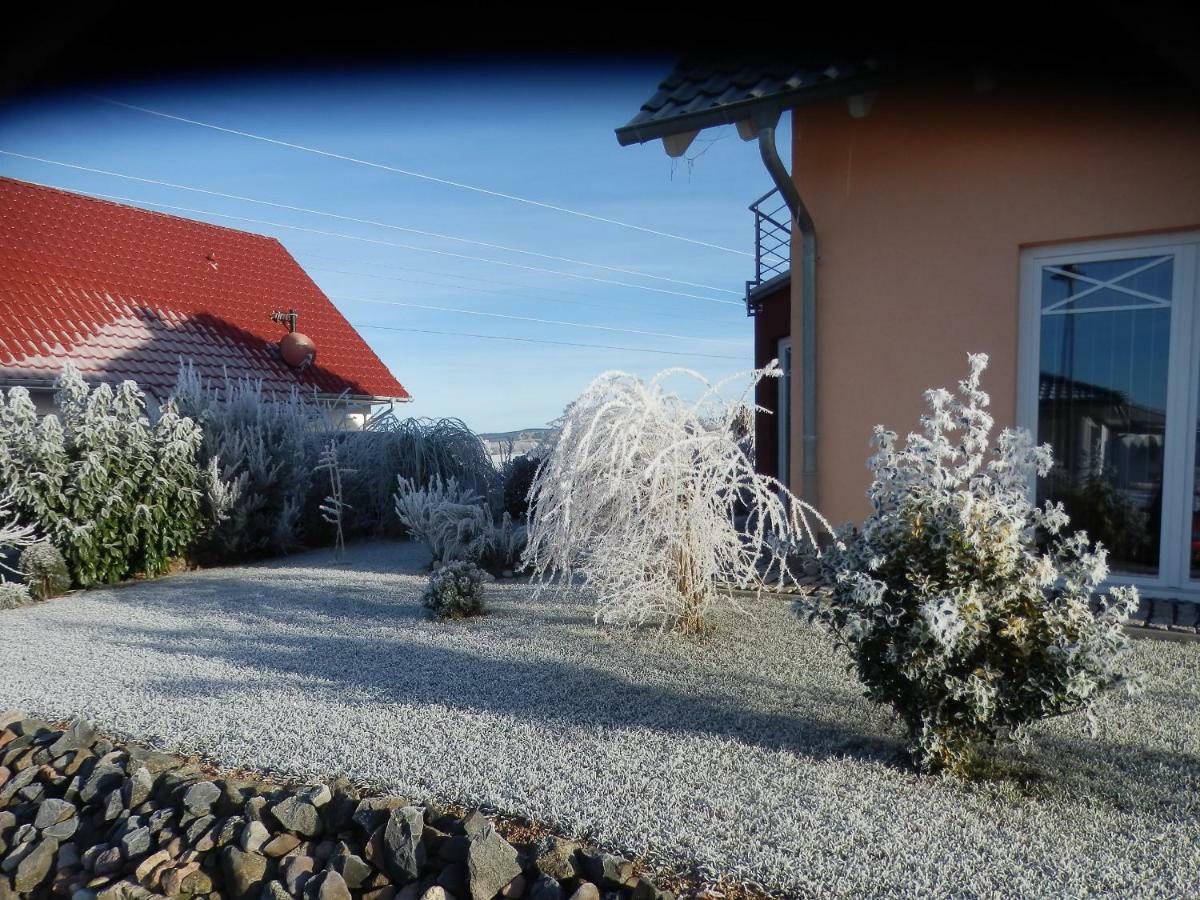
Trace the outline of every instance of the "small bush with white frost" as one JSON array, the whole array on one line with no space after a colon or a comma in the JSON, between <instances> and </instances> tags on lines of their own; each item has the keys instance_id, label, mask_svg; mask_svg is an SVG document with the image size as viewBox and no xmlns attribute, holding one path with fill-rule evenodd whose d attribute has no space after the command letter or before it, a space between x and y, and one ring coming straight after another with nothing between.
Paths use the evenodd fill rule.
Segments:
<instances>
[{"instance_id":1,"label":"small bush with white frost","mask_svg":"<svg viewBox=\"0 0 1200 900\"><path fill-rule=\"evenodd\" d=\"M433 572L423 594L422 603L436 618L457 619L479 615L484 612L483 591L485 582L491 577L472 562L462 560L447 563Z\"/></svg>"},{"instance_id":2,"label":"small bush with white frost","mask_svg":"<svg viewBox=\"0 0 1200 900\"><path fill-rule=\"evenodd\" d=\"M1137 684L1121 670L1130 642L1121 628L1138 602L1135 589L1118 587L1093 602L1095 591L1107 576L1106 550L1090 548L1085 532L1066 533L1068 519L1061 504L1034 505L1029 498L1030 479L1049 471L1053 455L1050 446L1035 447L1027 431L1005 429L991 447L992 417L984 410L990 400L979 384L988 357L971 355L969 377L959 384L961 400L942 388L925 393L931 411L922 418L923 433L910 435L901 449L895 433L876 427L877 452L870 460L872 513L860 529L846 528L820 562L832 596L805 607L811 616L829 627L853 659L870 699L892 706L906 725L914 758L924 770L964 774L972 772L982 744L1007 737L1025 747L1031 722L1079 710L1089 713L1100 692L1119 683ZM1045 549L1038 549L1037 530L1049 536Z\"/></svg>"},{"instance_id":3,"label":"small bush with white frost","mask_svg":"<svg viewBox=\"0 0 1200 900\"><path fill-rule=\"evenodd\" d=\"M732 379L713 385L691 370L668 369L648 381L617 371L599 375L569 408L530 489L537 499L532 509L525 560L540 578L560 574L568 584L577 572L597 594L599 622L636 625L652 620L687 633L704 629L706 612L722 592L721 582L760 591L768 574L787 581L792 575L782 547L813 539L807 516L825 520L778 481L756 471L751 450L738 428L751 392L761 378L781 375L775 363L749 375L740 398L731 403L721 395ZM699 399L689 403L665 389L664 382L678 375L699 387Z\"/></svg>"},{"instance_id":4,"label":"small bush with white frost","mask_svg":"<svg viewBox=\"0 0 1200 900\"><path fill-rule=\"evenodd\" d=\"M0 580L0 610L8 610L21 608L30 605L33 601L28 589L25 585L14 582Z\"/></svg>"},{"instance_id":5,"label":"small bush with white frost","mask_svg":"<svg viewBox=\"0 0 1200 900\"><path fill-rule=\"evenodd\" d=\"M498 524L483 498L472 489L461 487L454 476L444 481L436 474L427 487L421 488L411 479L398 476L394 504L396 514L413 538L429 546L435 564L463 560L485 565L496 571L518 567L521 554L525 545L525 527L514 524L506 512Z\"/></svg>"},{"instance_id":6,"label":"small bush with white frost","mask_svg":"<svg viewBox=\"0 0 1200 900\"><path fill-rule=\"evenodd\" d=\"M18 567L33 598L41 601L64 594L70 587L71 583L66 563L62 555L53 545L46 541L38 541L26 547L19 558Z\"/></svg>"}]
</instances>

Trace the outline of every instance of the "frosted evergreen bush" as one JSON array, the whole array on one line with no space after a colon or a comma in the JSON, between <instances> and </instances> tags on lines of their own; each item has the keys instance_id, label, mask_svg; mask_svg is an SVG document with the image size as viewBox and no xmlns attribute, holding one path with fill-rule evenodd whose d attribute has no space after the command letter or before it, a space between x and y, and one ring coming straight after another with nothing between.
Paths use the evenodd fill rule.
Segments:
<instances>
[{"instance_id":1,"label":"frosted evergreen bush","mask_svg":"<svg viewBox=\"0 0 1200 900\"><path fill-rule=\"evenodd\" d=\"M485 565L494 571L518 568L526 540L526 528L513 523L511 516L504 512L498 524L483 498L472 489L461 487L454 476L445 481L435 475L428 486L420 489L412 479L398 478L394 504L396 514L414 539L424 543L430 548L435 564L461 560Z\"/></svg>"},{"instance_id":2,"label":"frosted evergreen bush","mask_svg":"<svg viewBox=\"0 0 1200 900\"><path fill-rule=\"evenodd\" d=\"M538 500L532 510L525 561L541 578L559 574L568 585L576 572L596 591L599 621L635 625L651 620L687 633L705 629L705 614L719 597L734 601L724 585L760 590L772 573L786 582L792 576L783 547L813 538L806 515L825 521L779 482L756 471L750 444L740 428L748 398L761 377L779 377L779 367L771 367L713 385L695 372L669 368L648 381L620 372L607 372L595 379L569 408L531 487ZM665 381L680 375L700 397L691 403L664 389ZM742 382L741 396L730 403L721 393L734 380Z\"/></svg>"},{"instance_id":3,"label":"frosted evergreen bush","mask_svg":"<svg viewBox=\"0 0 1200 900\"><path fill-rule=\"evenodd\" d=\"M187 552L201 524L199 478L195 457L201 441L200 429L168 401L152 422L147 416L143 394L133 382L89 388L76 369L68 364L58 380L56 396L58 414L39 419L27 389L15 387L0 402L0 490L8 492L19 517L33 524L62 552L74 581L83 586L120 580L138 572L161 574L171 559Z\"/></svg>"},{"instance_id":4,"label":"frosted evergreen bush","mask_svg":"<svg viewBox=\"0 0 1200 900\"><path fill-rule=\"evenodd\" d=\"M539 456L532 452L511 458L501 470L501 499L503 510L509 514L514 521L527 521L529 507L535 500L529 495L534 478L542 461Z\"/></svg>"},{"instance_id":5,"label":"frosted evergreen bush","mask_svg":"<svg viewBox=\"0 0 1200 900\"><path fill-rule=\"evenodd\" d=\"M832 596L807 608L811 615L828 626L851 656L870 699L892 706L907 727L913 757L924 770L970 774L982 745L1007 737L1026 747L1031 723L1078 710L1088 713L1102 691L1120 683L1135 684L1121 669L1130 644L1121 627L1138 603L1135 589L1118 587L1097 598L1094 593L1107 576L1106 550L1090 547L1085 532L1067 533L1068 518L1061 504L1034 505L1028 497L1032 476L1049 471L1053 457L1049 445L1035 447L1027 431L1005 429L991 445L992 418L985 410L990 400L979 384L988 357L974 354L957 398L942 388L925 393L931 411L922 418L922 434L910 434L901 449L895 433L876 427L877 452L870 460L872 513L860 529L846 528L821 563ZM1038 549L1038 529L1047 537L1045 549Z\"/></svg>"},{"instance_id":6,"label":"frosted evergreen bush","mask_svg":"<svg viewBox=\"0 0 1200 900\"><path fill-rule=\"evenodd\" d=\"M395 529L397 520L393 514L392 495L397 479L403 477L422 487L430 485L435 478L444 482L449 479L485 497L496 474L483 441L461 420L453 418L432 419L416 417L401 419L389 412L371 420L367 431L344 433L338 436L342 464L358 473L345 483L346 501L355 510L347 525L353 534L376 534Z\"/></svg>"},{"instance_id":7,"label":"frosted evergreen bush","mask_svg":"<svg viewBox=\"0 0 1200 900\"><path fill-rule=\"evenodd\" d=\"M65 559L53 545L46 541L39 541L28 546L19 557L18 568L23 575L31 596L35 599L41 601L61 595L70 588L71 582Z\"/></svg>"},{"instance_id":8,"label":"frosted evergreen bush","mask_svg":"<svg viewBox=\"0 0 1200 900\"><path fill-rule=\"evenodd\" d=\"M258 380L227 378L221 383L208 383L188 364L181 369L173 396L180 409L201 425L203 436L198 462L205 475L204 507L209 527L200 549L204 554L223 559L289 552L299 544L302 534L302 518L312 483L319 447L317 436L326 427L315 405L307 403L295 389L281 396L267 394Z\"/></svg>"},{"instance_id":9,"label":"frosted evergreen bush","mask_svg":"<svg viewBox=\"0 0 1200 900\"><path fill-rule=\"evenodd\" d=\"M0 610L9 610L29 606L33 601L28 589L25 585L0 579Z\"/></svg>"},{"instance_id":10,"label":"frosted evergreen bush","mask_svg":"<svg viewBox=\"0 0 1200 900\"><path fill-rule=\"evenodd\" d=\"M422 603L437 618L458 619L482 614L484 610L483 595L484 583L490 579L489 575L471 562L465 561L454 561L446 564L434 571L430 577L422 598Z\"/></svg>"}]
</instances>

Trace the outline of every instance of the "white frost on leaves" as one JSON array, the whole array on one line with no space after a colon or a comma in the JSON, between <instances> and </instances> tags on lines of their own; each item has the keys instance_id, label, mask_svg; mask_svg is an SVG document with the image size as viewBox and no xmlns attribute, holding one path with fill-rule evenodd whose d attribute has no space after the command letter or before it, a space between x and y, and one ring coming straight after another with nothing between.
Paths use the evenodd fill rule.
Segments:
<instances>
[{"instance_id":1,"label":"white frost on leaves","mask_svg":"<svg viewBox=\"0 0 1200 900\"><path fill-rule=\"evenodd\" d=\"M687 631L702 627L705 615L719 595L719 581L761 591L765 574L791 579L785 548L814 539L808 515L827 528L826 520L774 478L757 473L744 431L748 397L762 377L778 377L782 372L774 361L769 367L713 384L689 369L667 369L647 381L615 370L598 376L569 408L532 486L533 506L525 561L543 580L559 575L567 585L577 573L597 593L597 621L636 626L651 620ZM664 386L671 378L687 379L699 387L700 399L687 403ZM739 400L729 403L721 393L731 381L745 381ZM737 525L739 514L745 514L745 527Z\"/></svg>"},{"instance_id":2,"label":"white frost on leaves","mask_svg":"<svg viewBox=\"0 0 1200 900\"><path fill-rule=\"evenodd\" d=\"M979 387L987 356L969 356L970 371L956 397L943 388L926 392L929 412L901 449L894 432L876 427L877 452L868 462L873 478L868 494L874 509L860 529L843 529L840 543L822 561L832 596L806 611L831 628L851 655L871 699L893 706L908 727L912 751L924 767L965 773L979 744L1007 735L1021 743L1030 722L1090 707L1101 689L1120 683L1138 685L1122 666L1130 647L1121 627L1137 604L1136 590L1118 587L1092 602L1108 571L1106 550L1090 546L1086 533L1065 534L1069 519L1061 503L1035 506L1028 495L1031 476L1047 474L1053 461L1050 446L1036 447L1027 431L1003 430L992 446L988 395ZM1048 538L1039 546L1038 529Z\"/></svg>"}]
</instances>

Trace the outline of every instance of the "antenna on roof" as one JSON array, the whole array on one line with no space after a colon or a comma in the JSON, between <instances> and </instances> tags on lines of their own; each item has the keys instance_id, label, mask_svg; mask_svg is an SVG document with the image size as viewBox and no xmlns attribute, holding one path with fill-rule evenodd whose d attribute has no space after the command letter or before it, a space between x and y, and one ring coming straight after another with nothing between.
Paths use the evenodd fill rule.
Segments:
<instances>
[{"instance_id":1,"label":"antenna on roof","mask_svg":"<svg viewBox=\"0 0 1200 900\"><path fill-rule=\"evenodd\" d=\"M273 322L286 325L289 331L279 342L280 353L286 363L292 368L303 369L315 363L317 349L315 344L309 337L296 331L299 315L298 311L293 308L286 311L275 311L270 315Z\"/></svg>"},{"instance_id":2,"label":"antenna on roof","mask_svg":"<svg viewBox=\"0 0 1200 900\"><path fill-rule=\"evenodd\" d=\"M290 333L295 333L298 319L298 311L293 308L286 311L272 311L271 318L274 322L287 325Z\"/></svg>"}]
</instances>

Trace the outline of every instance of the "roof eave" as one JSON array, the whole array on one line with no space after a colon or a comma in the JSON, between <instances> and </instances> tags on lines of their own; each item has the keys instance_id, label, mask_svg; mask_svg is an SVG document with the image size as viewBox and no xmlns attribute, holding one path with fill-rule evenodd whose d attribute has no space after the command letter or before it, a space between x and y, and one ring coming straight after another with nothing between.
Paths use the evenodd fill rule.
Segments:
<instances>
[{"instance_id":1,"label":"roof eave","mask_svg":"<svg viewBox=\"0 0 1200 900\"><path fill-rule=\"evenodd\" d=\"M825 85L803 86L766 97L747 99L712 108L639 124L630 123L614 130L620 146L643 143L677 134L730 124L764 115L774 116L787 110L825 100L850 96L877 89L884 80L877 71L860 76L833 81Z\"/></svg>"}]
</instances>

